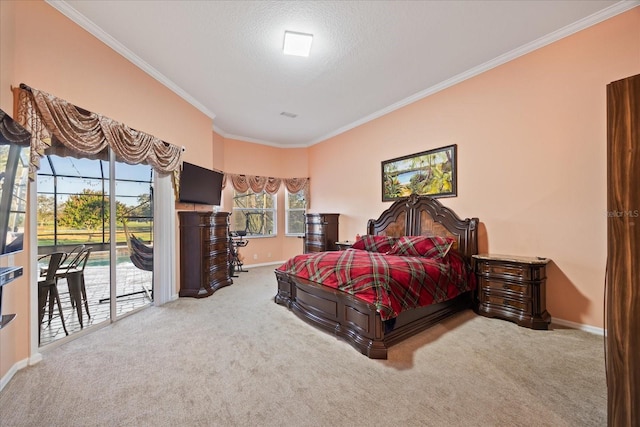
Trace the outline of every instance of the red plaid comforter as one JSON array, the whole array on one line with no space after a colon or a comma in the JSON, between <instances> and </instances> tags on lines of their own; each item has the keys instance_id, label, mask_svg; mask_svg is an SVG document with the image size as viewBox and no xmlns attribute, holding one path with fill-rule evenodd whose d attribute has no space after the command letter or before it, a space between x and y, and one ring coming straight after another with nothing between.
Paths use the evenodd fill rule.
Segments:
<instances>
[{"instance_id":1,"label":"red plaid comforter","mask_svg":"<svg viewBox=\"0 0 640 427\"><path fill-rule=\"evenodd\" d=\"M382 320L386 320L396 317L402 310L443 302L475 288L475 277L470 268L460 255L452 250L443 259L433 259L422 257L388 255L364 250L349 249L341 251L313 253L295 256L281 266L277 270L318 283L341 290L376 306Z\"/></svg>"}]
</instances>

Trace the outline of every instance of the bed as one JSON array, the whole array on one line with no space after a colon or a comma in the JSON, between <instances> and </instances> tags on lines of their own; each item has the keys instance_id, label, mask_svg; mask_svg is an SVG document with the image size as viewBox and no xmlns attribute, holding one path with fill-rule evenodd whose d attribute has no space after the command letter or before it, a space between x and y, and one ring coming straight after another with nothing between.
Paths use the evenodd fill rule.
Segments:
<instances>
[{"instance_id":1,"label":"bed","mask_svg":"<svg viewBox=\"0 0 640 427\"><path fill-rule=\"evenodd\" d=\"M391 309L381 310L384 306L379 299L367 300L350 289L346 291L341 289L352 284L347 282L336 284L336 279L328 274L316 274L310 265L339 260L357 264L365 255L357 253L360 249L349 249L340 252L297 255L275 270L278 287L275 302L288 308L299 317L314 326L346 341L363 354L374 359L386 359L388 348L397 343L418 333L452 315L472 306L475 280L471 267L471 256L477 253L477 232L479 220L475 218L460 219L458 215L434 198L413 195L408 198L396 201L375 220L369 220L367 227L367 236L385 236L390 238L407 240L412 239L404 236L436 236L452 243L441 259L458 258L465 264L467 285L456 284L460 291L457 295L453 292L431 292L437 295L429 305L410 308L411 304L401 304L400 310ZM307 273L294 269L295 265L301 266L309 257L325 257L321 259L311 258L306 265ZM385 257L380 255L368 255L376 260ZM323 264L325 271L329 271L327 264Z\"/></svg>"}]
</instances>

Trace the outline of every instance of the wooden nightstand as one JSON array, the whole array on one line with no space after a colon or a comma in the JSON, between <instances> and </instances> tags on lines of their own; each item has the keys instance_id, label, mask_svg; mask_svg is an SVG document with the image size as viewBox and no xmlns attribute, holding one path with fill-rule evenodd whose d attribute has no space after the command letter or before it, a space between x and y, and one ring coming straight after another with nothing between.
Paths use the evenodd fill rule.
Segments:
<instances>
[{"instance_id":1,"label":"wooden nightstand","mask_svg":"<svg viewBox=\"0 0 640 427\"><path fill-rule=\"evenodd\" d=\"M350 241L337 241L339 242L335 242L335 244L339 251L341 251L345 250L349 248L353 245L354 242Z\"/></svg>"},{"instance_id":2,"label":"wooden nightstand","mask_svg":"<svg viewBox=\"0 0 640 427\"><path fill-rule=\"evenodd\" d=\"M552 318L546 309L546 265L550 260L546 258L512 256L504 255L480 254L473 256L475 264L475 270L478 281L476 313L489 317L496 317L516 322L518 325L534 329L542 329L547 330Z\"/></svg>"}]
</instances>

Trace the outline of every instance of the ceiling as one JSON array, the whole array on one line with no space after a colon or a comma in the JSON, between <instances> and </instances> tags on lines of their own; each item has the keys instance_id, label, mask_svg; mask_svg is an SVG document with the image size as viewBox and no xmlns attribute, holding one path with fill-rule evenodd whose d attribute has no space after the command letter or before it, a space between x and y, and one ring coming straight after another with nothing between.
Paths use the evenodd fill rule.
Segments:
<instances>
[{"instance_id":1,"label":"ceiling","mask_svg":"<svg viewBox=\"0 0 640 427\"><path fill-rule=\"evenodd\" d=\"M103 41L213 119L214 129L226 137L281 147L299 147L308 146L338 134L610 17L638 5L638 1L575 0L421 1L194 1L48 0L50 4ZM309 58L282 55L284 30L314 34ZM287 117L283 112L295 114L295 118Z\"/></svg>"}]
</instances>

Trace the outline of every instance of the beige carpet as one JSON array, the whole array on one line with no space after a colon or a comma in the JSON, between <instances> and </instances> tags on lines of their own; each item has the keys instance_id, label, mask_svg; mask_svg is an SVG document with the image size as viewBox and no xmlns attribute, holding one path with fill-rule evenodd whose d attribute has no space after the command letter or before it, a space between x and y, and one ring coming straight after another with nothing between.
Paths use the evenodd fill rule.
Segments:
<instances>
[{"instance_id":1,"label":"beige carpet","mask_svg":"<svg viewBox=\"0 0 640 427\"><path fill-rule=\"evenodd\" d=\"M233 286L223 288L207 299L182 298L162 307L153 307L45 353L43 362L18 372L0 394L0 426L359 426L380 425L413 426L606 426L606 387L602 337L575 330L556 328L550 331L532 331L501 320L480 317L468 310L390 349L388 361L369 360L347 344L309 326L284 307L274 304L276 283L272 267L260 267L240 274Z\"/></svg>"}]
</instances>

